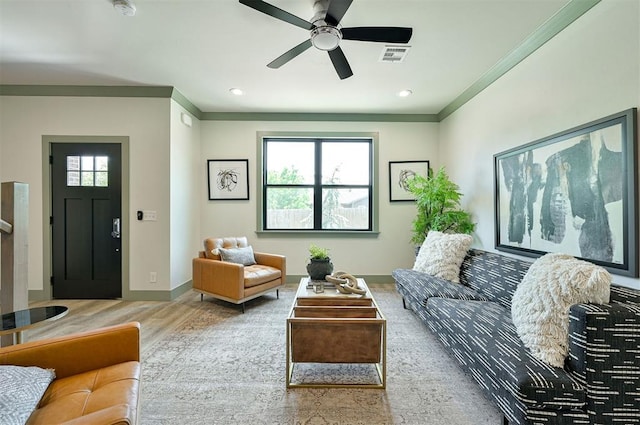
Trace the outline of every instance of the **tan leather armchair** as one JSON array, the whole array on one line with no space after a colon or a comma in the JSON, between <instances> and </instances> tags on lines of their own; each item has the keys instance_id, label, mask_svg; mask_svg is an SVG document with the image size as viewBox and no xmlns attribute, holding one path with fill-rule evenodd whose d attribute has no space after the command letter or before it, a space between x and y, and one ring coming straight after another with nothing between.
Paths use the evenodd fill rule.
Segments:
<instances>
[{"instance_id":1,"label":"tan leather armchair","mask_svg":"<svg viewBox=\"0 0 640 425\"><path fill-rule=\"evenodd\" d=\"M193 258L193 290L201 294L201 301L205 294L229 302L242 305L242 312L246 311L243 303L275 289L277 298L279 295L279 288L286 283L286 257L282 255L254 252L256 264L246 265L222 260L220 249L233 249L250 247L246 237L226 237L224 238L209 238L204 241L204 251L200 251L198 258Z\"/></svg>"}]
</instances>

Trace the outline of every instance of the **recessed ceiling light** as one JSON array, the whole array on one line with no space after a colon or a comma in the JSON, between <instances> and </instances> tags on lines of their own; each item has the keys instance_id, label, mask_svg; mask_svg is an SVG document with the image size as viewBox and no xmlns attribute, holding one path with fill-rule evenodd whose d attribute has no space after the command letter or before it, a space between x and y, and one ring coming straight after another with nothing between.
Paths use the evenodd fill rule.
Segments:
<instances>
[{"instance_id":1,"label":"recessed ceiling light","mask_svg":"<svg viewBox=\"0 0 640 425\"><path fill-rule=\"evenodd\" d=\"M407 89L400 91L397 95L401 97L407 97L411 95L412 93L412 91L408 89Z\"/></svg>"},{"instance_id":2,"label":"recessed ceiling light","mask_svg":"<svg viewBox=\"0 0 640 425\"><path fill-rule=\"evenodd\" d=\"M240 96L244 94L243 90L242 90L238 88L232 88L228 90L233 94L237 96Z\"/></svg>"}]
</instances>

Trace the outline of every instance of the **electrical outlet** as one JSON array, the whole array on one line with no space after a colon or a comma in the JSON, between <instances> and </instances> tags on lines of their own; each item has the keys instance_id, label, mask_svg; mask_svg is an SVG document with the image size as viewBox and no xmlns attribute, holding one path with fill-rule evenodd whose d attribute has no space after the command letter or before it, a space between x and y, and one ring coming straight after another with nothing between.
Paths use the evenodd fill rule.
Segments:
<instances>
[{"instance_id":1,"label":"electrical outlet","mask_svg":"<svg viewBox=\"0 0 640 425\"><path fill-rule=\"evenodd\" d=\"M150 272L149 275L149 282L152 283L156 283L157 281L157 272Z\"/></svg>"}]
</instances>

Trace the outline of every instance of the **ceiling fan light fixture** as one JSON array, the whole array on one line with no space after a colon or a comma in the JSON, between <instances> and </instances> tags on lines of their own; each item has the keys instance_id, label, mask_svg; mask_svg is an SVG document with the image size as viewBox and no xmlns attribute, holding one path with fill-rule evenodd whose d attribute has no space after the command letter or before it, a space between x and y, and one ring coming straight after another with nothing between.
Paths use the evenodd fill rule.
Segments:
<instances>
[{"instance_id":1,"label":"ceiling fan light fixture","mask_svg":"<svg viewBox=\"0 0 640 425\"><path fill-rule=\"evenodd\" d=\"M113 5L116 10L125 16L134 16L136 12L136 8L133 2L129 0L113 0Z\"/></svg>"},{"instance_id":2,"label":"ceiling fan light fixture","mask_svg":"<svg viewBox=\"0 0 640 425\"><path fill-rule=\"evenodd\" d=\"M311 39L313 46L320 50L329 51L333 50L337 48L342 38L342 34L339 29L333 26L330 26L320 26L316 27L311 30Z\"/></svg>"}]
</instances>

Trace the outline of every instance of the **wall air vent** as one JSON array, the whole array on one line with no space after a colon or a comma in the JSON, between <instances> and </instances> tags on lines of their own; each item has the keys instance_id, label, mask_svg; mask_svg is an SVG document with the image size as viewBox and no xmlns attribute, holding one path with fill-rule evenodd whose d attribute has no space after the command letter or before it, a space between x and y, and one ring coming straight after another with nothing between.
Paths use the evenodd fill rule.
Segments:
<instances>
[{"instance_id":1,"label":"wall air vent","mask_svg":"<svg viewBox=\"0 0 640 425\"><path fill-rule=\"evenodd\" d=\"M397 63L403 62L411 46L403 45L386 45L383 49L379 59L380 62Z\"/></svg>"}]
</instances>

